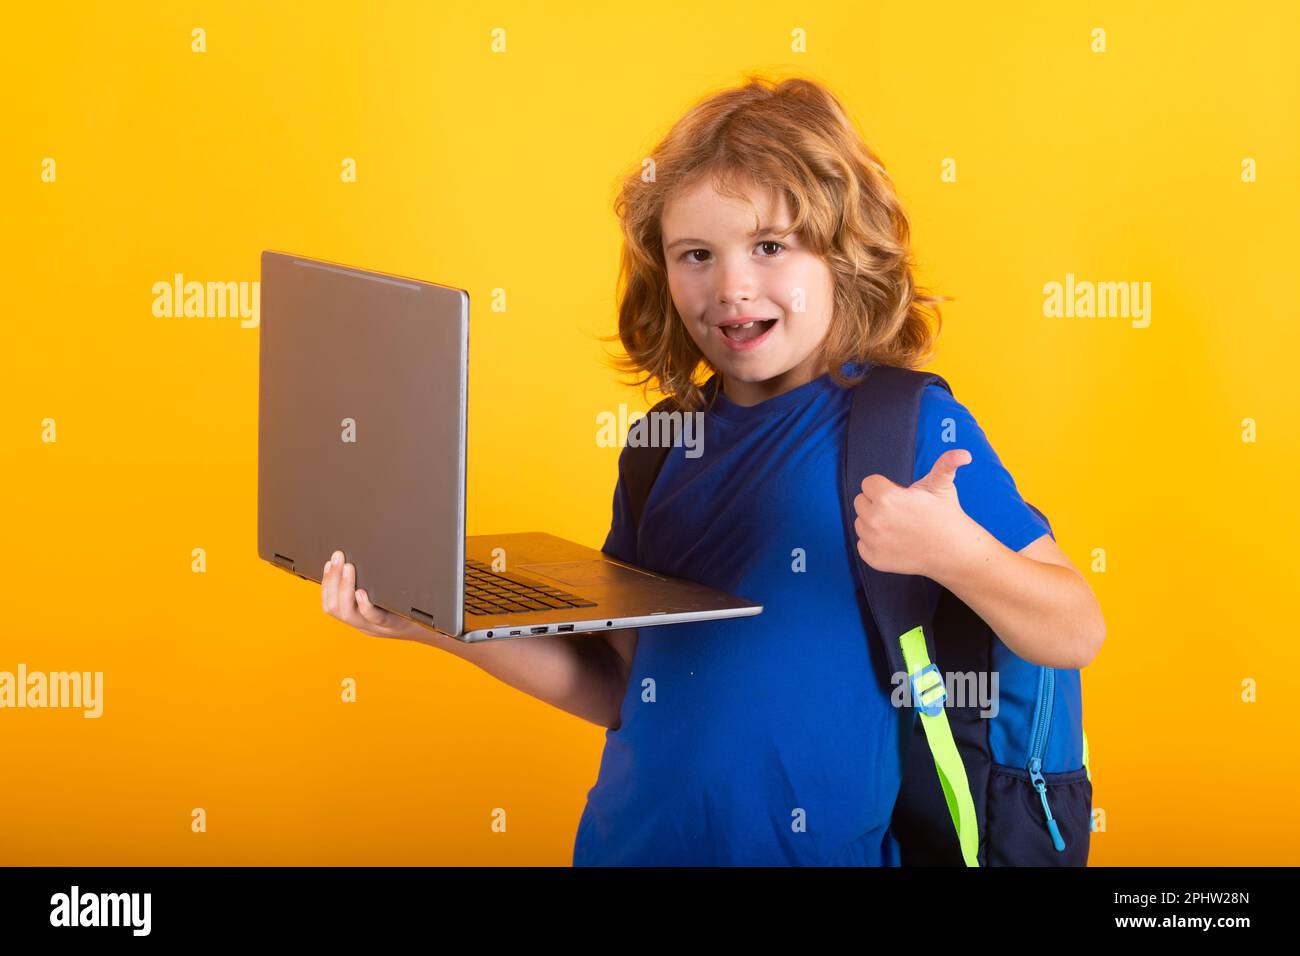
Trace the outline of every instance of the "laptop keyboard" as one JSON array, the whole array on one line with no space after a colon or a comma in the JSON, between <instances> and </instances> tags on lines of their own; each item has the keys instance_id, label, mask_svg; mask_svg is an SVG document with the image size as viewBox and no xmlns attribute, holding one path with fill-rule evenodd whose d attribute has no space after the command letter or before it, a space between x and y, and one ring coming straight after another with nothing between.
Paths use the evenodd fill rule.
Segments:
<instances>
[{"instance_id":1,"label":"laptop keyboard","mask_svg":"<svg viewBox=\"0 0 1300 956\"><path fill-rule=\"evenodd\" d=\"M596 606L595 604L568 592L515 577L507 573L494 573L487 564L473 559L465 559L465 611L479 614L494 614Z\"/></svg>"}]
</instances>

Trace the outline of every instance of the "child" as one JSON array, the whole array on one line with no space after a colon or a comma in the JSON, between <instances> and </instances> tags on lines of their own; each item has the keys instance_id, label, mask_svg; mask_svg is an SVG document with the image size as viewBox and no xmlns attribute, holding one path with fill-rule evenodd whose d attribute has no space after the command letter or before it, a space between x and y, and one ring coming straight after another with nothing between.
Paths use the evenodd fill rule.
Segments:
<instances>
[{"instance_id":1,"label":"child","mask_svg":"<svg viewBox=\"0 0 1300 956\"><path fill-rule=\"evenodd\" d=\"M850 385L863 362L916 367L934 344L938 300L915 289L908 255L908 224L888 178L829 90L802 78L775 84L758 79L700 102L653 151L653 164L628 177L617 205L625 235L619 334L632 368L690 409L704 409L705 393L694 379L702 361L721 385L704 415L703 455L671 449L636 527L628 507L621 460L607 554L758 600L766 609L757 617L574 636L557 635L465 645L373 607L338 551L323 573L322 609L371 635L419 640L461 656L518 689L608 728L601 766L576 833L573 863L664 865L899 864L899 847L889 829L907 738L852 562L934 578L981 615L1012 651L1032 663L1085 667L1104 640L1104 622L1091 590L1025 503L969 411L939 387L925 389L918 429L914 484L900 488L881 476L864 476L851 527L842 512L839 484Z\"/></svg>"},{"instance_id":2,"label":"child","mask_svg":"<svg viewBox=\"0 0 1300 956\"><path fill-rule=\"evenodd\" d=\"M888 828L901 779L903 729L852 562L934 578L981 614L1013 651L1032 662L1077 668L1092 660L1105 627L1091 590L1023 500L969 411L938 385L922 395L914 485L902 489L881 476L865 476L853 528L846 529L838 486L852 375L861 361L915 367L935 338L927 319L937 300L915 290L908 260L908 223L886 175L829 90L801 78L774 85L756 79L697 104L653 152L653 176L629 175L617 205L625 236L619 333L628 357L622 366L655 380L688 410L706 406L693 374L702 359L722 385L705 414L702 456L671 450L646 503L637 533L620 479L605 551L620 559L756 599L766 607L759 617L648 628L620 639L631 667L618 725L608 731L600 771L578 828L574 864L897 865L898 847Z\"/></svg>"}]
</instances>

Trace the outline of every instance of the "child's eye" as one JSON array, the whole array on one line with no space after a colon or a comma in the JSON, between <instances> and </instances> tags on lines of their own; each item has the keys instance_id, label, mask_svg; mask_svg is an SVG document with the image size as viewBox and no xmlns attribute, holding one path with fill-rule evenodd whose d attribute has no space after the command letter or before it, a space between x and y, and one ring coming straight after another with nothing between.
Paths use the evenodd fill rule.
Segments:
<instances>
[{"instance_id":1,"label":"child's eye","mask_svg":"<svg viewBox=\"0 0 1300 956\"><path fill-rule=\"evenodd\" d=\"M755 247L772 246L777 247L777 251L762 257L769 258L773 258L786 248L782 243L771 240L765 240L758 243ZM708 250L702 249L691 249L682 254L681 258L687 262L699 264L706 260L688 258L697 253L703 253L708 254Z\"/></svg>"}]
</instances>

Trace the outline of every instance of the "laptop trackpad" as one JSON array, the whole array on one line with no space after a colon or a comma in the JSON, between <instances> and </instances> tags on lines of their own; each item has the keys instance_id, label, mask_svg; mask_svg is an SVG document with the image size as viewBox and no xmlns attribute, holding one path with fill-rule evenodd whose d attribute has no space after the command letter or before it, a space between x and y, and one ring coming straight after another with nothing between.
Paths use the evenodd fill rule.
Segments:
<instances>
[{"instance_id":1,"label":"laptop trackpad","mask_svg":"<svg viewBox=\"0 0 1300 956\"><path fill-rule=\"evenodd\" d=\"M547 577L575 587L581 587L596 584L647 584L647 580L662 581L661 577L653 574L598 560L587 561L518 565L520 571Z\"/></svg>"}]
</instances>

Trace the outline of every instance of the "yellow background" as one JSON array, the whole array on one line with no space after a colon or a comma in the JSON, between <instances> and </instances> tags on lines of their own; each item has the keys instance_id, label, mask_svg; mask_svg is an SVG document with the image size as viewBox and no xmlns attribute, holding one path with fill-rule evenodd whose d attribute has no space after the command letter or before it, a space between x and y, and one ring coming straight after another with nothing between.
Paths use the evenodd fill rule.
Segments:
<instances>
[{"instance_id":1,"label":"yellow background","mask_svg":"<svg viewBox=\"0 0 1300 956\"><path fill-rule=\"evenodd\" d=\"M617 180L695 100L757 68L808 74L831 84L893 175L912 219L922 283L952 296L935 364L981 423L1027 499L1049 514L1064 550L1085 570L1095 547L1107 550L1108 571L1088 574L1107 614L1108 642L1083 679L1095 794L1107 830L1093 835L1092 864L1295 864L1296 635L1297 309L1290 288L1300 204L1294 4L1075 3L1067 10L958 4L662 3L560 9L550 4L307 3L22 4L0 39L6 112L0 174L5 220L3 627L0 670L104 670L105 716L95 721L68 710L0 710L0 864L565 864L602 747L602 730L504 686L470 665L422 645L368 638L321 614L317 590L256 557L257 333L232 319L159 319L150 314L154 281L255 281L265 247L463 286L476 304L471 337L470 533L541 529L599 547L609 524L617 451L594 444L596 413L646 402L603 364L620 246L611 204ZM1153 320L1044 318L1042 285L1070 272L1080 279L1152 282ZM507 313L486 311L493 288L507 290ZM340 703L342 678L357 679L358 703ZM357 158L358 182L340 182L342 158ZM1241 182L1242 158L1257 159L1258 183ZM958 182L940 182L942 158L956 159ZM207 833L190 832L193 807L206 808ZM44 157L57 160L57 183L39 181ZM45 417L57 420L58 443L40 442ZM194 547L207 549L207 573L190 571ZM191 52L192 28L206 29L207 53ZM1258 442L1241 441L1242 419L1258 421ZM494 27L506 29L507 52L490 52ZM1091 52L1093 27L1106 29L1107 52ZM795 28L807 30L807 53L790 52ZM507 832L491 831L494 807L507 810ZM1258 702L1241 701L1244 679L1258 682Z\"/></svg>"}]
</instances>

